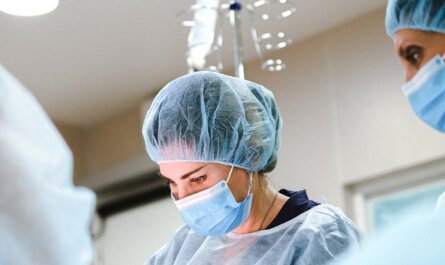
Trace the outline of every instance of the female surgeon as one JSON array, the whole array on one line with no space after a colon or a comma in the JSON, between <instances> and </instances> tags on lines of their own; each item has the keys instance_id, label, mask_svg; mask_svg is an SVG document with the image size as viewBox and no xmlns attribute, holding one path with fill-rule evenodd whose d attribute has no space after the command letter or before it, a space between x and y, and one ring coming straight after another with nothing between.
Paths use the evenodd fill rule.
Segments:
<instances>
[{"instance_id":1,"label":"female surgeon","mask_svg":"<svg viewBox=\"0 0 445 265\"><path fill-rule=\"evenodd\" d=\"M277 191L269 184L265 174L273 170L277 162L277 154L280 144L282 119L272 93L263 86L247 81L212 72L197 72L180 77L166 85L156 97L146 116L143 127L143 134L148 154L160 166L160 175L169 183L172 199L176 205L185 224L175 232L171 240L152 256L146 264L250 264L311 264L316 265L325 264L351 246L357 246L360 235L352 222L337 208L309 200L304 191L297 192L286 190Z\"/></svg>"},{"instance_id":2,"label":"female surgeon","mask_svg":"<svg viewBox=\"0 0 445 265\"><path fill-rule=\"evenodd\" d=\"M418 117L430 126L440 132L445 132L445 65L444 61L445 47L445 0L390 0L387 6L386 25L387 33L394 41L396 51L406 71L406 83L401 87ZM362 250L354 252L335 262L336 265L384 265L388 264L399 265L416 265L420 264L437 265L445 265L445 193L443 193L438 200L436 213L428 218L423 218L419 208L407 215L382 234L365 244Z\"/></svg>"}]
</instances>

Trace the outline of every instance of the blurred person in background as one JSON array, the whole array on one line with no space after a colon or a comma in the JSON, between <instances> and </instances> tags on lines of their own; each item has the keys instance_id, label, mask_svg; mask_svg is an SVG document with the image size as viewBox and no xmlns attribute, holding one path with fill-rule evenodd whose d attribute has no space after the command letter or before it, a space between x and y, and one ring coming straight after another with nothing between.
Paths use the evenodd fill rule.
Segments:
<instances>
[{"instance_id":1,"label":"blurred person in background","mask_svg":"<svg viewBox=\"0 0 445 265\"><path fill-rule=\"evenodd\" d=\"M393 39L396 52L405 70L405 77L406 83L402 86L402 90L416 115L425 123L438 132L445 133L445 0L389 0L387 7L386 22L387 34ZM445 265L445 192L439 197L436 208L436 213L431 213L429 218L423 218L423 209L417 207L408 214L405 214L399 222L395 223L383 233L368 242L363 249L357 252L352 252L333 264L340 265L388 265L417 265L421 264L436 265Z\"/></svg>"}]
</instances>

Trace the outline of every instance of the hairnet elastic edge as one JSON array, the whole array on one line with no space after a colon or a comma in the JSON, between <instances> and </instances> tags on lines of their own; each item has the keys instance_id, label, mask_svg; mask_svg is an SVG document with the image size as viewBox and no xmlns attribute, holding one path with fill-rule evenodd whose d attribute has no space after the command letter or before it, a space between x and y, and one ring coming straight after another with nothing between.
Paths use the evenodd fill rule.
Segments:
<instances>
[{"instance_id":1,"label":"hairnet elastic edge","mask_svg":"<svg viewBox=\"0 0 445 265\"><path fill-rule=\"evenodd\" d=\"M434 27L433 27L426 29L424 27L411 25L406 25L404 26L400 26L395 28L391 30L387 30L387 35L392 38L394 38L395 33L400 30L407 29L421 30L422 31L429 32L440 33L445 34L445 29L441 29Z\"/></svg>"},{"instance_id":2,"label":"hairnet elastic edge","mask_svg":"<svg viewBox=\"0 0 445 265\"><path fill-rule=\"evenodd\" d=\"M252 169L248 168L247 167L232 163L218 161L212 160L162 160L158 161L154 161L158 164L168 163L187 162L192 162L211 163L216 163L229 166L233 166L239 168L244 169L250 172L254 172Z\"/></svg>"}]
</instances>

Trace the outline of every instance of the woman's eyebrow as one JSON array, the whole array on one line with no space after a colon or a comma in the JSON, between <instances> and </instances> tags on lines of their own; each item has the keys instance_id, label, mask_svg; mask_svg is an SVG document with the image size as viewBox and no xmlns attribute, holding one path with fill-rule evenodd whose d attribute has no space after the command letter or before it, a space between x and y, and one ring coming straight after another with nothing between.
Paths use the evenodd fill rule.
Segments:
<instances>
[{"instance_id":1,"label":"woman's eyebrow","mask_svg":"<svg viewBox=\"0 0 445 265\"><path fill-rule=\"evenodd\" d=\"M398 49L398 55L401 57L405 57L405 52L404 47L400 46Z\"/></svg>"},{"instance_id":2,"label":"woman's eyebrow","mask_svg":"<svg viewBox=\"0 0 445 265\"><path fill-rule=\"evenodd\" d=\"M180 177L181 179L185 179L187 178L194 173L198 172L200 170L209 164L206 164L202 166L195 169L190 172L187 173ZM159 172L158 171L158 175L166 179L170 179L169 178L163 175Z\"/></svg>"}]
</instances>

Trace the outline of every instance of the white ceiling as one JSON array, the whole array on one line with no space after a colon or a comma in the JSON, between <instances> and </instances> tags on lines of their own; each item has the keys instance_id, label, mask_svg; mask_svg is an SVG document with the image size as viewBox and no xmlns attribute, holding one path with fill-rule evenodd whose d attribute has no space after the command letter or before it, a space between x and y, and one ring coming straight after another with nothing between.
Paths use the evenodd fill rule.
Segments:
<instances>
[{"instance_id":1,"label":"white ceiling","mask_svg":"<svg viewBox=\"0 0 445 265\"><path fill-rule=\"evenodd\" d=\"M16 17L0 12L0 62L32 91L52 118L79 126L89 126L118 114L136 104L171 80L187 71L185 57L188 29L181 26L175 17L181 11L193 4L192 0L60 0L60 6L52 13L38 17ZM387 0L295 0L297 8L295 15L269 26L287 34L296 42L384 6ZM244 9L243 23L246 60L254 59L255 55L248 28L251 23ZM226 45L223 61L231 65L230 29L226 26L224 30ZM248 5L252 0L242 2Z\"/></svg>"}]
</instances>

